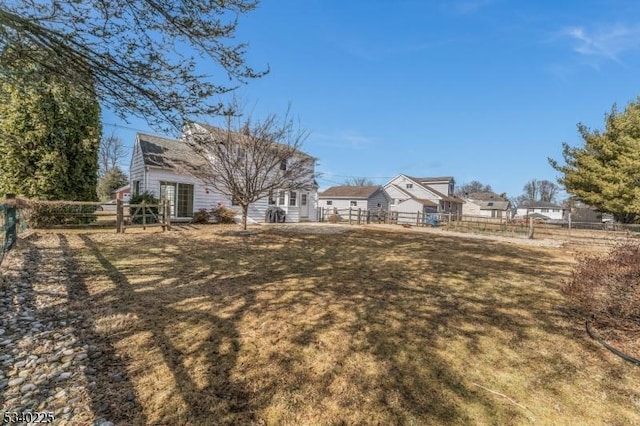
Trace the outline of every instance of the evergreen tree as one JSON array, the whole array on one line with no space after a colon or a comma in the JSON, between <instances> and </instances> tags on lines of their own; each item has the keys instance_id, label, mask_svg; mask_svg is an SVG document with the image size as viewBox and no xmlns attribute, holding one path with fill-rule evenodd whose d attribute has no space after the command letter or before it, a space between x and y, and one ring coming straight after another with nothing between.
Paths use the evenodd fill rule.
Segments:
<instances>
[{"instance_id":1,"label":"evergreen tree","mask_svg":"<svg viewBox=\"0 0 640 426\"><path fill-rule=\"evenodd\" d=\"M615 105L605 119L605 131L591 130L582 124L578 124L578 130L584 142L584 147L571 147L564 142L563 149L564 165L560 165L556 160L549 159L552 166L562 174L559 182L564 185L567 191L578 199L597 208L603 212L612 213L617 221L626 223L633 222L640 212L640 98L635 102L630 102L623 112L618 112Z\"/></svg>"},{"instance_id":2,"label":"evergreen tree","mask_svg":"<svg viewBox=\"0 0 640 426\"><path fill-rule=\"evenodd\" d=\"M112 192L121 187L127 185L128 181L128 178L120 168L120 167L116 165L109 170L104 176L99 179L98 186L98 195L101 201L105 201L110 200Z\"/></svg>"},{"instance_id":3,"label":"evergreen tree","mask_svg":"<svg viewBox=\"0 0 640 426\"><path fill-rule=\"evenodd\" d=\"M94 93L86 90L86 85L75 87L67 80L49 74L45 68L31 57L41 57L42 53L33 49L30 55L14 61L13 66L8 74L0 73L0 194L15 193L29 197L50 200L96 200L97 170L97 155L101 132L99 104ZM13 54L8 46L0 55ZM86 80L91 77L78 75L78 79ZM19 49L24 52L24 45Z\"/></svg>"}]
</instances>

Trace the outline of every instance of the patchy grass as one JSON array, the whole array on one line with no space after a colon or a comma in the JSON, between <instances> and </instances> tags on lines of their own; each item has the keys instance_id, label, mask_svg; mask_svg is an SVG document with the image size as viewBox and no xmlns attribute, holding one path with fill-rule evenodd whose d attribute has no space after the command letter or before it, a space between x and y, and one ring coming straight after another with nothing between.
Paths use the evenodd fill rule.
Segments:
<instances>
[{"instance_id":1,"label":"patchy grass","mask_svg":"<svg viewBox=\"0 0 640 426\"><path fill-rule=\"evenodd\" d=\"M108 383L112 396L122 387L135 390L136 409L126 410L102 404L102 416L126 424L482 424L640 424L640 369L615 358L587 338L581 318L568 309L558 287L571 269L572 257L562 250L430 234L359 229L328 234L283 231L276 228L261 229L247 236L232 231L236 228L204 227L191 231L116 235L75 233L53 234L70 258L68 266L77 274L75 309L82 311L104 351L112 354L126 374L123 381ZM100 385L91 391L97 402L104 396Z\"/></svg>"}]
</instances>

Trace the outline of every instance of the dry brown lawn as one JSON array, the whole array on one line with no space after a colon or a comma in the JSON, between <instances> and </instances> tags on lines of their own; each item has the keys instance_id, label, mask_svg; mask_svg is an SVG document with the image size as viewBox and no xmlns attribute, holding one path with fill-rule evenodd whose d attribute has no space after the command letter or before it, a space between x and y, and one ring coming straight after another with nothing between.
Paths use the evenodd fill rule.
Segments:
<instances>
[{"instance_id":1,"label":"dry brown lawn","mask_svg":"<svg viewBox=\"0 0 640 426\"><path fill-rule=\"evenodd\" d=\"M208 226L162 233L101 234L97 233L55 233L77 278L75 303L105 352L112 354L118 365L94 366L99 369L121 368L124 380L111 383L106 375L92 393L99 415L122 424L429 424L640 424L640 369L611 355L585 336L583 318L568 308L558 288L571 269L572 253L565 250L424 233L352 228L346 232L323 233L293 232L295 228L262 227L243 237L232 228ZM108 388L112 404L104 404L104 389ZM136 399L119 397L131 388Z\"/></svg>"}]
</instances>

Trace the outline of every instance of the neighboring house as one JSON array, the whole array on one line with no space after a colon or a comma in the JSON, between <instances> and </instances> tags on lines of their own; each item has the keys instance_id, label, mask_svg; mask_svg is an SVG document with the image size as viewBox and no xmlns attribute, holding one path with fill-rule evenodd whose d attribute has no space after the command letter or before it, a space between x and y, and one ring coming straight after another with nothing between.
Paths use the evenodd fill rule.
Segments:
<instances>
[{"instance_id":1,"label":"neighboring house","mask_svg":"<svg viewBox=\"0 0 640 426\"><path fill-rule=\"evenodd\" d=\"M509 220L511 216L510 202L501 197L497 194L493 193L473 193L466 195L463 207L463 216L469 216L483 218L487 218L504 219Z\"/></svg>"},{"instance_id":2,"label":"neighboring house","mask_svg":"<svg viewBox=\"0 0 640 426\"><path fill-rule=\"evenodd\" d=\"M595 208L580 201L576 200L563 203L564 211L564 219L568 221L570 214L572 222L577 223L599 223L613 221L613 217L611 214L603 213Z\"/></svg>"},{"instance_id":3,"label":"neighboring house","mask_svg":"<svg viewBox=\"0 0 640 426\"><path fill-rule=\"evenodd\" d=\"M122 200L126 202L128 202L131 196L130 185L126 184L128 185L126 185L115 190L111 193L111 199L116 200Z\"/></svg>"},{"instance_id":4,"label":"neighboring house","mask_svg":"<svg viewBox=\"0 0 640 426\"><path fill-rule=\"evenodd\" d=\"M147 191L160 199L169 199L171 207L171 215L174 220L190 220L195 212L201 209L209 210L220 203L241 213L240 207L234 204L230 198L220 193L185 171L188 167L200 167L206 164L202 158L196 155L185 141L138 133L136 137L130 168L131 193L135 195ZM317 189L305 191L291 191L283 189L250 205L248 213L248 219L264 223L267 208L271 206L280 206L286 213L286 222L316 221ZM181 164L181 169L176 169L172 164Z\"/></svg>"},{"instance_id":5,"label":"neighboring house","mask_svg":"<svg viewBox=\"0 0 640 426\"><path fill-rule=\"evenodd\" d=\"M388 210L389 200L382 186L377 186L337 186L331 187L318 195L318 206L328 211L334 208L340 210L351 208L360 208L364 210Z\"/></svg>"},{"instance_id":6,"label":"neighboring house","mask_svg":"<svg viewBox=\"0 0 640 426\"><path fill-rule=\"evenodd\" d=\"M419 212L424 214L433 213L451 213L455 217L459 217L462 213L462 206L463 200L453 195L454 193L455 180L451 177L419 178L400 174L392 179L384 185L384 189L390 199L389 210L393 211L410 213Z\"/></svg>"},{"instance_id":7,"label":"neighboring house","mask_svg":"<svg viewBox=\"0 0 640 426\"><path fill-rule=\"evenodd\" d=\"M554 203L533 201L523 202L523 204L517 208L516 217L521 218L527 218L531 216L535 218L545 218L551 220L563 220L564 214L564 208Z\"/></svg>"}]
</instances>

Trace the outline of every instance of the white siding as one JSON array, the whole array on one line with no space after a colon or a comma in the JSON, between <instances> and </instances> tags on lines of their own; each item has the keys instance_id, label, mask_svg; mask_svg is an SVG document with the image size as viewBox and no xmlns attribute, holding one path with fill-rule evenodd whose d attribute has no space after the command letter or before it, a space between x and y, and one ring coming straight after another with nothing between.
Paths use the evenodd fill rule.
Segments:
<instances>
[{"instance_id":1,"label":"white siding","mask_svg":"<svg viewBox=\"0 0 640 426\"><path fill-rule=\"evenodd\" d=\"M535 213L543 215L553 220L563 220L563 209L555 209L560 211L554 212L552 208L542 208L538 207L534 208L528 208L517 208L517 216L522 218ZM543 210L549 210L544 212Z\"/></svg>"},{"instance_id":2,"label":"white siding","mask_svg":"<svg viewBox=\"0 0 640 426\"><path fill-rule=\"evenodd\" d=\"M393 188L394 185L409 193L415 197L421 199L427 199L437 204L439 202L440 198L432 192L420 185L402 175L399 175L388 183L386 184L384 188L391 197L396 198L409 198L405 193L400 196L391 195L391 187L398 193L402 193L396 189L398 188ZM408 183L412 187L406 188Z\"/></svg>"},{"instance_id":3,"label":"white siding","mask_svg":"<svg viewBox=\"0 0 640 426\"><path fill-rule=\"evenodd\" d=\"M129 170L130 174L130 178L129 179L131 187L131 194L134 195L135 188L134 187L134 181L140 181L140 189L142 193L144 191L143 187L145 179L145 174L144 163L142 153L137 139L134 145L134 150L131 161Z\"/></svg>"},{"instance_id":4,"label":"white siding","mask_svg":"<svg viewBox=\"0 0 640 426\"><path fill-rule=\"evenodd\" d=\"M484 211L480 210L480 206L477 204L471 201L465 201L462 208L462 215L465 216L484 216ZM490 217L490 211L489 213L488 211L489 215Z\"/></svg>"},{"instance_id":5,"label":"white siding","mask_svg":"<svg viewBox=\"0 0 640 426\"><path fill-rule=\"evenodd\" d=\"M319 206L327 211L337 207L338 210L342 210L349 209L350 207L355 208L367 209L367 200L362 198L330 198L320 197L319 200ZM351 206L351 201L357 202L355 206ZM327 205L327 201L331 201L331 205Z\"/></svg>"},{"instance_id":6,"label":"white siding","mask_svg":"<svg viewBox=\"0 0 640 426\"><path fill-rule=\"evenodd\" d=\"M382 209L383 210L388 210L389 204L389 200L386 194L382 188L378 190L373 194L372 194L367 203L367 209L370 210ZM380 207L377 205L380 204Z\"/></svg>"},{"instance_id":7,"label":"white siding","mask_svg":"<svg viewBox=\"0 0 640 426\"><path fill-rule=\"evenodd\" d=\"M448 196L452 195L450 192L450 187L449 182L445 182L441 183L437 182L439 183L431 183L425 184L442 194L446 196Z\"/></svg>"}]
</instances>

